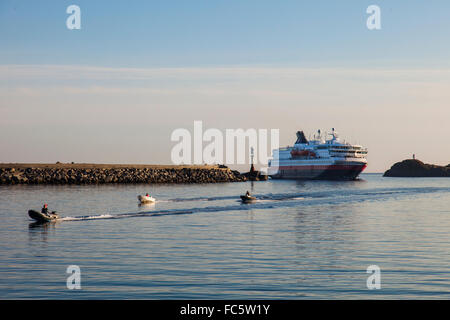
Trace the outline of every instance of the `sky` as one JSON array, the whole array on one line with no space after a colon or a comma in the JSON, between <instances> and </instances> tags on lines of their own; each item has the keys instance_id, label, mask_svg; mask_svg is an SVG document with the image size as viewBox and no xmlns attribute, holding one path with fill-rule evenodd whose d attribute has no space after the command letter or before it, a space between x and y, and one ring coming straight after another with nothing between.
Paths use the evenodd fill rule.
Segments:
<instances>
[{"instance_id":1,"label":"sky","mask_svg":"<svg viewBox=\"0 0 450 320\"><path fill-rule=\"evenodd\" d=\"M333 126L345 140L368 147L368 172L384 172L395 162L412 157L413 153L424 162L445 165L450 163L449 139L450 135L450 41L450 1L298 1L215 1L16 1L0 0L0 162L24 162L171 163L171 151L175 144L169 137L176 128L193 129L193 121L202 120L204 128L232 129L243 128L280 129L280 146L294 144L296 131L304 130L307 136L319 129L329 132ZM74 3L81 8L81 30L68 30L66 8ZM374 4L381 8L381 30L369 30L366 25L368 6Z\"/></svg>"}]
</instances>

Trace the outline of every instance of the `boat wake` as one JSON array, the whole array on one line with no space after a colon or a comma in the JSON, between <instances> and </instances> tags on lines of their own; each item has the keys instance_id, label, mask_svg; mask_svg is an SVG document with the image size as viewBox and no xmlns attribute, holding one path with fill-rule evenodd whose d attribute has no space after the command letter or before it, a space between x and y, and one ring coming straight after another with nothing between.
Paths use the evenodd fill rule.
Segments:
<instances>
[{"instance_id":1,"label":"boat wake","mask_svg":"<svg viewBox=\"0 0 450 320\"><path fill-rule=\"evenodd\" d=\"M322 191L299 193L270 194L256 195L257 200L251 203L243 203L234 196L208 197L186 198L170 199L166 202L193 202L214 201L222 201L220 205L212 206L198 206L190 208L158 210L135 212L112 214L106 214L85 216L65 217L58 219L58 221L81 221L105 219L120 219L136 217L149 217L203 213L258 210L281 208L291 208L296 207L301 208L320 205L320 206L358 203L368 201L382 201L398 197L412 196L418 193L450 192L450 188L383 188L381 189L343 190L327 191Z\"/></svg>"},{"instance_id":2,"label":"boat wake","mask_svg":"<svg viewBox=\"0 0 450 320\"><path fill-rule=\"evenodd\" d=\"M105 219L111 219L115 217L114 215L107 214L103 214L101 215L87 216L69 217L71 216L67 217L59 218L58 221L75 221L86 220Z\"/></svg>"}]
</instances>

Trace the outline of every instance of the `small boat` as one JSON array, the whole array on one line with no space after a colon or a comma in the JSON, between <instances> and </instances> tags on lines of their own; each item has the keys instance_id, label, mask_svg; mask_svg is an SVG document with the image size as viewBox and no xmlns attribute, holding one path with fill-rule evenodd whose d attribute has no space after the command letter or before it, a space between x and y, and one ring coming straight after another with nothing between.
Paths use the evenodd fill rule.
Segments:
<instances>
[{"instance_id":1,"label":"small boat","mask_svg":"<svg viewBox=\"0 0 450 320\"><path fill-rule=\"evenodd\" d=\"M50 213L45 214L34 210L29 210L28 213L29 217L39 222L48 222L57 220L59 217L59 215L54 211Z\"/></svg>"},{"instance_id":2,"label":"small boat","mask_svg":"<svg viewBox=\"0 0 450 320\"><path fill-rule=\"evenodd\" d=\"M257 197L255 197L248 195L241 195L240 197L242 201L242 202L246 203L251 202L257 199L255 198Z\"/></svg>"},{"instance_id":3,"label":"small boat","mask_svg":"<svg viewBox=\"0 0 450 320\"><path fill-rule=\"evenodd\" d=\"M153 203L157 200L156 199L150 196L142 195L138 195L138 197L137 197L141 204L142 203Z\"/></svg>"}]
</instances>

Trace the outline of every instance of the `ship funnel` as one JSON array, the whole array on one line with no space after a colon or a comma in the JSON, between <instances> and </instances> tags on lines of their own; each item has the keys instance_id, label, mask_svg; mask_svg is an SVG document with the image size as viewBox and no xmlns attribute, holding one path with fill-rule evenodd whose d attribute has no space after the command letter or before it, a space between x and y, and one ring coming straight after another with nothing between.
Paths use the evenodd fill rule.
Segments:
<instances>
[{"instance_id":1,"label":"ship funnel","mask_svg":"<svg viewBox=\"0 0 450 320\"><path fill-rule=\"evenodd\" d=\"M308 141L305 136L303 131L299 131L296 133L297 137L297 142L296 140L295 144L307 144L308 142Z\"/></svg>"}]
</instances>

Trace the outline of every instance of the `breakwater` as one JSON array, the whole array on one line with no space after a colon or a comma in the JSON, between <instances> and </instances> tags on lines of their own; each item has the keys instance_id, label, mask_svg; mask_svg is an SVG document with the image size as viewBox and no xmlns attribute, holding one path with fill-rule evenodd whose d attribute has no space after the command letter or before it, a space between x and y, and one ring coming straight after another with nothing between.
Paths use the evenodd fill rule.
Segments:
<instances>
[{"instance_id":1,"label":"breakwater","mask_svg":"<svg viewBox=\"0 0 450 320\"><path fill-rule=\"evenodd\" d=\"M19 184L95 184L118 183L203 183L236 182L246 181L248 179L239 173L224 166L181 166L147 165L117 165L95 164L66 164L59 163L55 164L0 164L0 184L4 185Z\"/></svg>"}]
</instances>

